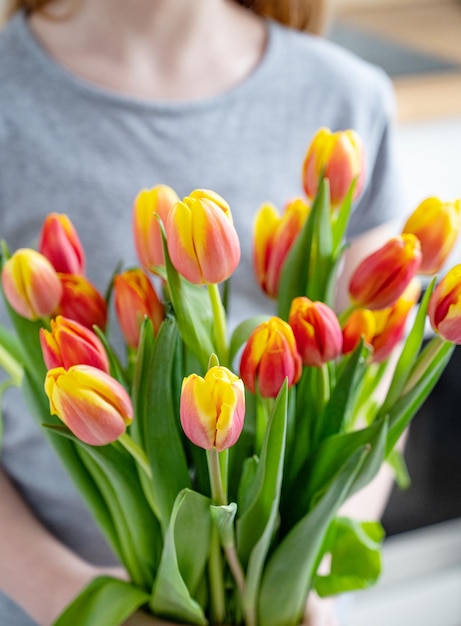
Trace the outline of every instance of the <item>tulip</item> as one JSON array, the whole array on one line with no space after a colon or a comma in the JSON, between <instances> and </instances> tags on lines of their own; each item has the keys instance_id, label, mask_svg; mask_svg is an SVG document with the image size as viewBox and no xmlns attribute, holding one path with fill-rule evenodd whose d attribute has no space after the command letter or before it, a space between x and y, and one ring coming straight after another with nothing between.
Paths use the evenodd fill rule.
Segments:
<instances>
[{"instance_id":1,"label":"tulip","mask_svg":"<svg viewBox=\"0 0 461 626\"><path fill-rule=\"evenodd\" d=\"M304 365L318 367L336 358L341 354L342 344L342 333L338 319L332 309L322 302L313 302L306 297L297 297L292 302L289 315L289 322L295 337L298 351L301 356Z\"/></svg>"},{"instance_id":2,"label":"tulip","mask_svg":"<svg viewBox=\"0 0 461 626\"><path fill-rule=\"evenodd\" d=\"M176 203L169 213L166 224L166 229L168 249L172 262L178 272L191 283L198 284L217 284L230 277L238 265L240 258L240 246L238 236L234 227L230 209L226 202L217 194L211 191L201 190L195 190L181 202Z\"/></svg>"},{"instance_id":3,"label":"tulip","mask_svg":"<svg viewBox=\"0 0 461 626\"><path fill-rule=\"evenodd\" d=\"M263 291L269 296L274 298L277 296L280 277L284 262L295 240L307 219L310 208L302 199L297 198L286 205L283 215L279 216L275 207L270 204L263 205L257 213L254 224L254 233L253 260L256 277Z\"/></svg>"},{"instance_id":4,"label":"tulip","mask_svg":"<svg viewBox=\"0 0 461 626\"><path fill-rule=\"evenodd\" d=\"M115 309L122 333L128 346L135 349L138 347L142 322L147 316L152 322L155 335L164 319L164 307L152 285L144 271L140 269L131 269L115 277L114 283Z\"/></svg>"},{"instance_id":5,"label":"tulip","mask_svg":"<svg viewBox=\"0 0 461 626\"><path fill-rule=\"evenodd\" d=\"M381 310L373 311L375 322L375 332L371 343L373 350L372 362L382 362L389 356L397 345L404 337L407 319L410 312L418 301L421 290L420 283L414 279L410 284L403 294L391 307Z\"/></svg>"},{"instance_id":6,"label":"tulip","mask_svg":"<svg viewBox=\"0 0 461 626\"><path fill-rule=\"evenodd\" d=\"M61 367L55 368L47 372L45 383L45 390L50 402L50 412L58 416L77 438L87 444L96 446L105 445L117 440L125 432L126 426L130 424L133 418L133 409L129 395L119 382L101 370L87 365L75 365L67 370Z\"/></svg>"},{"instance_id":7,"label":"tulip","mask_svg":"<svg viewBox=\"0 0 461 626\"><path fill-rule=\"evenodd\" d=\"M461 344L461 263L450 269L438 284L431 296L428 308L428 313L431 325L434 331L444 339L456 344Z\"/></svg>"},{"instance_id":8,"label":"tulip","mask_svg":"<svg viewBox=\"0 0 461 626\"><path fill-rule=\"evenodd\" d=\"M364 180L364 152L361 139L355 131L351 130L332 132L326 128L322 128L315 135L308 149L303 165L302 175L304 189L308 198L313 199L317 195L320 178L322 174L329 180L331 206L335 207L342 203L353 181L357 179L353 199L357 198L362 191Z\"/></svg>"},{"instance_id":9,"label":"tulip","mask_svg":"<svg viewBox=\"0 0 461 626\"><path fill-rule=\"evenodd\" d=\"M107 304L102 296L90 281L81 275L71 274L59 274L60 279L63 291L61 300L58 309L58 313L67 318L78 322L91 329L94 325L104 331L107 319Z\"/></svg>"},{"instance_id":10,"label":"tulip","mask_svg":"<svg viewBox=\"0 0 461 626\"><path fill-rule=\"evenodd\" d=\"M180 418L182 426L186 435L194 444L207 450L214 448L221 451L234 445L238 439L243 427L245 408L245 397L243 381L224 366L214 366L209 369L204 378L192 373L183 380L180 404Z\"/></svg>"},{"instance_id":11,"label":"tulip","mask_svg":"<svg viewBox=\"0 0 461 626\"><path fill-rule=\"evenodd\" d=\"M27 319L32 320L52 315L59 303L62 293L62 287L57 273L49 261L41 254L35 250L22 248L17 250L4 264L2 272L2 286L7 300L11 307L21 316Z\"/></svg>"},{"instance_id":12,"label":"tulip","mask_svg":"<svg viewBox=\"0 0 461 626\"><path fill-rule=\"evenodd\" d=\"M288 378L288 385L291 386L297 383L302 373L302 360L297 350L295 337L290 326L278 317L273 317L259 325L250 336L242 354L240 366L240 375L245 385L252 393L256 393L257 388L262 397L268 398L277 396L285 379Z\"/></svg>"},{"instance_id":13,"label":"tulip","mask_svg":"<svg viewBox=\"0 0 461 626\"><path fill-rule=\"evenodd\" d=\"M346 321L342 330L343 341L342 350L343 354L347 354L353 351L357 346L362 337L366 344L371 345L376 329L376 323L374 313L367 309L355 309Z\"/></svg>"},{"instance_id":14,"label":"tulip","mask_svg":"<svg viewBox=\"0 0 461 626\"><path fill-rule=\"evenodd\" d=\"M39 240L39 250L51 263L57 272L64 273L83 274L85 267L85 254L81 243L77 233L71 221L65 214L51 213L45 219L42 228Z\"/></svg>"},{"instance_id":15,"label":"tulip","mask_svg":"<svg viewBox=\"0 0 461 626\"><path fill-rule=\"evenodd\" d=\"M417 236L421 244L422 256L422 262L418 272L424 274L434 274L440 270L455 245L461 225L461 200L450 202L445 202L435 197L428 197L419 205L405 223L402 233L412 233Z\"/></svg>"},{"instance_id":16,"label":"tulip","mask_svg":"<svg viewBox=\"0 0 461 626\"><path fill-rule=\"evenodd\" d=\"M164 266L164 259L161 231L157 216L161 219L162 223L166 224L168 214L172 207L179 199L175 191L167 185L158 185L150 189L145 189L140 192L134 202L132 219L135 245L138 257L144 269L150 270L155 266Z\"/></svg>"},{"instance_id":17,"label":"tulip","mask_svg":"<svg viewBox=\"0 0 461 626\"><path fill-rule=\"evenodd\" d=\"M416 236L411 234L404 234L391 239L379 249L364 259L358 266L352 276L349 286L349 292L352 300L356 305L374 310L386 308L392 305L403 293L419 269L422 257L420 243Z\"/></svg>"},{"instance_id":18,"label":"tulip","mask_svg":"<svg viewBox=\"0 0 461 626\"><path fill-rule=\"evenodd\" d=\"M40 339L44 361L48 370L59 367L67 369L74 365L81 364L90 365L109 373L109 365L108 358L102 343L95 333L79 323L58 315L51 323L51 331L40 329Z\"/></svg>"}]
</instances>

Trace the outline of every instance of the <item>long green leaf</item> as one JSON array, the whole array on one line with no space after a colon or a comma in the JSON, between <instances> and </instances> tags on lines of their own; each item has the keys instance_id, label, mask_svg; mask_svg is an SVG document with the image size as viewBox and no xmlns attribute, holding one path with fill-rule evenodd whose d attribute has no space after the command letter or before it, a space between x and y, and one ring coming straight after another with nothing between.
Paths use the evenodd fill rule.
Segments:
<instances>
[{"instance_id":1,"label":"long green leaf","mask_svg":"<svg viewBox=\"0 0 461 626\"><path fill-rule=\"evenodd\" d=\"M198 593L208 557L211 522L209 499L195 492L186 489L179 493L175 503L165 537L161 561L149 604L154 614L177 621L183 621L190 624L205 626L207 622L203 609L194 597Z\"/></svg>"},{"instance_id":2,"label":"long green leaf","mask_svg":"<svg viewBox=\"0 0 461 626\"><path fill-rule=\"evenodd\" d=\"M65 610L54 623L53 626L120 626L131 614L148 602L148 594L136 587L126 582L108 577L99 577L91 582L81 593Z\"/></svg>"},{"instance_id":3,"label":"long green leaf","mask_svg":"<svg viewBox=\"0 0 461 626\"><path fill-rule=\"evenodd\" d=\"M350 487L362 466L367 454L366 449L360 449L341 469L317 504L290 532L277 547L266 565L261 587L259 601L259 626L297 626L300 622L303 614L308 593L311 588L327 530L337 510L347 496Z\"/></svg>"}]
</instances>

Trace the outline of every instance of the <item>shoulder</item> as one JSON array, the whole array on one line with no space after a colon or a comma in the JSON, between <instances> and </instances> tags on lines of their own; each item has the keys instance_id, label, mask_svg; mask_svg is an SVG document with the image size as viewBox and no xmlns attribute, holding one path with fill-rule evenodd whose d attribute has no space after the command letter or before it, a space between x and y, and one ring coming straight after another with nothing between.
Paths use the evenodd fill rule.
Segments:
<instances>
[{"instance_id":1,"label":"shoulder","mask_svg":"<svg viewBox=\"0 0 461 626\"><path fill-rule=\"evenodd\" d=\"M350 117L362 114L392 116L395 108L394 93L390 78L379 68L323 37L300 32L271 22L270 28L274 46L278 52L279 62L283 63L285 74L293 89L308 91L318 107L321 99L327 110L334 107Z\"/></svg>"}]
</instances>

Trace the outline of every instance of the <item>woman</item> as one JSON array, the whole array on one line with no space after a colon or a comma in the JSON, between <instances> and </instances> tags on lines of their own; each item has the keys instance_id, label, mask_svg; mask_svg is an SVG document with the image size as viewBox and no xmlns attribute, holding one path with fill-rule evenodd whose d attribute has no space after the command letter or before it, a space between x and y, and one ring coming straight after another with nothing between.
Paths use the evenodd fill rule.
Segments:
<instances>
[{"instance_id":1,"label":"woman","mask_svg":"<svg viewBox=\"0 0 461 626\"><path fill-rule=\"evenodd\" d=\"M251 231L253 214L263 201L270 201L281 207L289 197L301 194L300 167L308 143L319 126L356 129L363 138L367 152L365 189L353 214L349 235L352 243L344 267L344 277L358 260L388 237L388 223L400 210L392 152L391 127L393 100L389 82L381 72L316 36L323 22L325 3L306 0L259 0L247 8L232 0L48 0L9 2L7 21L0 36L0 232L12 249L32 243L46 214L52 210L69 214L90 256L88 277L103 290L119 258L127 265L135 261L130 235L131 205L138 190L160 183L170 184L181 197L197 187L214 189L230 203L244 254L233 284L231 315L235 321L269 305L251 282ZM45 438L12 394L6 397L0 479L0 586L6 597L0 605L0 624L49 624L90 579L115 562ZM311 616L315 626L334 617Z\"/></svg>"}]
</instances>

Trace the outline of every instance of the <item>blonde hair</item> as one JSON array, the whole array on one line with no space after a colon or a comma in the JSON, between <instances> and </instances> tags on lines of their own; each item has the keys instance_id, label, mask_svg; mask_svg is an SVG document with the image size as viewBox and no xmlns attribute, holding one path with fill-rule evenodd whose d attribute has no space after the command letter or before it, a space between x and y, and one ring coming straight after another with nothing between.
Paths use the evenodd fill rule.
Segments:
<instances>
[{"instance_id":1,"label":"blonde hair","mask_svg":"<svg viewBox=\"0 0 461 626\"><path fill-rule=\"evenodd\" d=\"M326 0L234 0L239 4L251 10L259 16L271 18L283 24L300 30L318 34L323 30L326 18ZM29 14L39 11L46 12L46 7L52 4L53 0L4 0L5 7L4 12L6 19L18 11L23 11Z\"/></svg>"}]
</instances>

